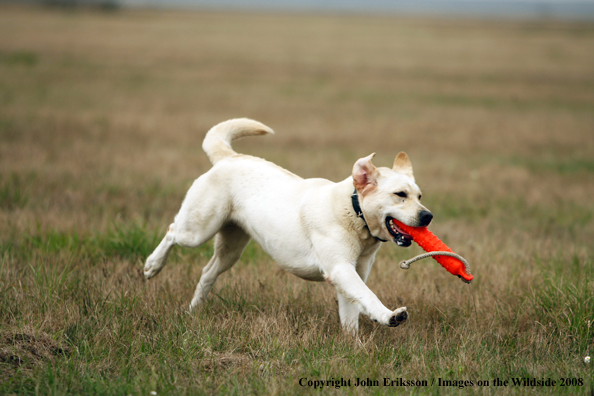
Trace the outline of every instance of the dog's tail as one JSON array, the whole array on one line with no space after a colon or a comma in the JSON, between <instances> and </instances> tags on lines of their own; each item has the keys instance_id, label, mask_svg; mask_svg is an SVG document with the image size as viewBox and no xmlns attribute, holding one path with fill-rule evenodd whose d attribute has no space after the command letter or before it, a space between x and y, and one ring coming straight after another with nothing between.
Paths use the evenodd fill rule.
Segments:
<instances>
[{"instance_id":1,"label":"dog's tail","mask_svg":"<svg viewBox=\"0 0 594 396\"><path fill-rule=\"evenodd\" d=\"M222 159L237 154L231 147L231 142L238 139L248 136L253 136L269 134L273 134L274 131L262 123L246 118L241 118L225 121L216 125L209 130L204 139L202 147L213 165Z\"/></svg>"}]
</instances>

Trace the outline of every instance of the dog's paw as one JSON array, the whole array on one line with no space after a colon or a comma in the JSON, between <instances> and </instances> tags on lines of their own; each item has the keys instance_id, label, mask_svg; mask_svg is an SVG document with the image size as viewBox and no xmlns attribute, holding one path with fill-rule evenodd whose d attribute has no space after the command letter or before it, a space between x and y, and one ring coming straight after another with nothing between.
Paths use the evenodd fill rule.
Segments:
<instances>
[{"instance_id":1,"label":"dog's paw","mask_svg":"<svg viewBox=\"0 0 594 396\"><path fill-rule=\"evenodd\" d=\"M405 306L394 311L392 315L389 320L388 326L391 327L396 327L405 322L408 318L408 314L407 309Z\"/></svg>"},{"instance_id":2,"label":"dog's paw","mask_svg":"<svg viewBox=\"0 0 594 396\"><path fill-rule=\"evenodd\" d=\"M199 312L202 306L203 302L203 300L201 299L194 299L196 300L192 300L192 302L190 304L187 312L191 315L194 315Z\"/></svg>"},{"instance_id":3,"label":"dog's paw","mask_svg":"<svg viewBox=\"0 0 594 396\"><path fill-rule=\"evenodd\" d=\"M150 279L159 273L162 268L162 266L160 266L156 265L150 257L149 258L144 267L144 276L146 279Z\"/></svg>"}]
</instances>

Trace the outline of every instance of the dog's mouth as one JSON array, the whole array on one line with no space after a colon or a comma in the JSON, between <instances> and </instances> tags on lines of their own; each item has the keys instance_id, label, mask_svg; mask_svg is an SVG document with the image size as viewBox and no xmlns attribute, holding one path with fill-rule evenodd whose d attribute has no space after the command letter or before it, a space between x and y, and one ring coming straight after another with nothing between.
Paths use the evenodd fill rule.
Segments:
<instances>
[{"instance_id":1,"label":"dog's mouth","mask_svg":"<svg viewBox=\"0 0 594 396\"><path fill-rule=\"evenodd\" d=\"M395 243L399 246L403 247L407 247L411 245L412 240L412 236L408 234L401 229L394 223L393 218L388 216L385 221L386 226L388 231L393 237Z\"/></svg>"}]
</instances>

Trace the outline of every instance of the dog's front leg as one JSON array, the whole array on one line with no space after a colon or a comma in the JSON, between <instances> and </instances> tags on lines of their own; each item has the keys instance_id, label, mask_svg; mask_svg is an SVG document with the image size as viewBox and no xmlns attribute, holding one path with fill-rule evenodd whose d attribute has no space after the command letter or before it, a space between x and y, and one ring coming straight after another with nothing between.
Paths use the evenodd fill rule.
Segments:
<instances>
[{"instance_id":1,"label":"dog's front leg","mask_svg":"<svg viewBox=\"0 0 594 396\"><path fill-rule=\"evenodd\" d=\"M335 287L339 296L339 310L342 325L346 330L355 331L359 326L353 326L354 314L354 309L349 305L357 304L361 311L375 321L391 327L395 327L407 320L408 316L407 307L402 307L393 311L385 307L373 292L366 285L355 270L354 265L348 264L338 264L323 272L326 280Z\"/></svg>"},{"instance_id":2,"label":"dog's front leg","mask_svg":"<svg viewBox=\"0 0 594 396\"><path fill-rule=\"evenodd\" d=\"M358 333L359 327L359 320L360 308L358 304L350 300L337 290L337 295L339 311L339 315L341 322L342 328L346 331L354 334Z\"/></svg>"}]
</instances>

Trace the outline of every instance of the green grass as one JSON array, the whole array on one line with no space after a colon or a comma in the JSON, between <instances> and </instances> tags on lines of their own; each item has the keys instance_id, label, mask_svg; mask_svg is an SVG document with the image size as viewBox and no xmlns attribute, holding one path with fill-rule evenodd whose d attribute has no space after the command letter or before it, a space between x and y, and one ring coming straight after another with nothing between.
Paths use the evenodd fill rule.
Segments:
<instances>
[{"instance_id":1,"label":"green grass","mask_svg":"<svg viewBox=\"0 0 594 396\"><path fill-rule=\"evenodd\" d=\"M476 290L467 288L463 295L471 296L454 305L436 301L414 304L413 318L424 321L423 328L405 329L399 334L364 321L361 347L341 334L335 312L319 299L319 285L299 284L298 298L279 297L279 291L268 288L269 276L259 286L255 295L249 282L220 287L196 317L185 312L185 297L172 292L169 281L155 288L142 280L136 259L145 253L120 242L120 238L132 239L142 246L153 237L134 225L112 229L104 235L82 238L52 232L41 238L28 238L26 253L15 251L4 251L1 269L0 298L3 308L0 321L24 324L1 331L5 338L26 334L39 339L31 342L4 342L0 364L11 367L18 358L20 362L0 385L1 394L113 394L146 393L155 390L160 394L231 393L259 393L283 384L283 393L301 392L298 378L398 378L436 380L515 378L568 377L592 381L593 371L576 361L590 352L594 333L594 299L591 292L592 263L575 257L569 264L563 259L540 261L539 281L524 289L518 288L496 297L495 306L484 309L476 306ZM53 334L30 328L26 323L37 318L52 316L58 309L66 326ZM254 329L251 323L263 316L281 318L272 328ZM247 249L247 264L264 253L256 244ZM587 392L585 387L548 389L554 393ZM412 392L438 394L439 388L429 387ZM14 266L22 255L30 265ZM483 331L484 321L495 328L490 332ZM42 340L48 352L40 352ZM568 359L575 362L570 369L567 365ZM419 358L427 362L419 368ZM187 375L201 380L186 380ZM23 297L36 303L23 302ZM170 266L182 264L174 260Z\"/></svg>"},{"instance_id":2,"label":"green grass","mask_svg":"<svg viewBox=\"0 0 594 396\"><path fill-rule=\"evenodd\" d=\"M11 210L24 207L27 203L29 199L29 194L27 190L31 177L27 178L30 180L23 180L19 174L12 173L4 180L0 178L0 208L7 210Z\"/></svg>"},{"instance_id":3,"label":"green grass","mask_svg":"<svg viewBox=\"0 0 594 396\"><path fill-rule=\"evenodd\" d=\"M580 175L594 173L594 161L587 158L569 158L557 157L551 154L542 158L526 160L525 158L523 164L519 161L513 161L519 163L529 169L530 171L538 173L548 173L578 176Z\"/></svg>"},{"instance_id":4,"label":"green grass","mask_svg":"<svg viewBox=\"0 0 594 396\"><path fill-rule=\"evenodd\" d=\"M39 61L38 56L36 53L24 51L11 51L13 52L0 53L0 62L5 64L11 66L21 65L30 67L36 65Z\"/></svg>"},{"instance_id":5,"label":"green grass","mask_svg":"<svg viewBox=\"0 0 594 396\"><path fill-rule=\"evenodd\" d=\"M77 232L70 233L53 230L43 234L39 231L34 235L28 236L24 239L7 241L0 245L0 252L26 260L30 259L38 254L50 255L63 254L70 254L85 259L97 260L108 259L120 259L133 262L148 256L156 246L159 240L157 232L148 232L145 225L138 223L126 224L120 221L110 226L105 232L82 236Z\"/></svg>"}]
</instances>

